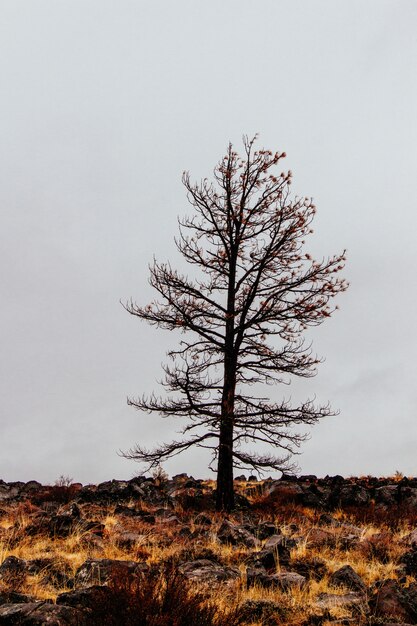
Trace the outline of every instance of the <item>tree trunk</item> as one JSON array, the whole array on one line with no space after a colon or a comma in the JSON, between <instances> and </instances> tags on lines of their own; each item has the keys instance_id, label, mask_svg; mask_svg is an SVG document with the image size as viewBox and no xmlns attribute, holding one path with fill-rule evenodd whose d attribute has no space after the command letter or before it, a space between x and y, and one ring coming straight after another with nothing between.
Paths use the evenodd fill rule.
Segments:
<instances>
[{"instance_id":1,"label":"tree trunk","mask_svg":"<svg viewBox=\"0 0 417 626\"><path fill-rule=\"evenodd\" d=\"M234 507L233 463L233 414L228 410L231 405L227 401L221 404L225 408L224 415L222 415L219 438L219 451L217 477L216 504L217 511L231 511ZM234 394L234 389L230 391ZM230 399L231 394L228 394Z\"/></svg>"},{"instance_id":2,"label":"tree trunk","mask_svg":"<svg viewBox=\"0 0 417 626\"><path fill-rule=\"evenodd\" d=\"M225 359L225 370L221 409L221 417L219 439L219 449L217 479L216 504L216 510L231 511L234 507L233 463L233 438L234 416L234 409L236 378L236 362L233 356L226 354Z\"/></svg>"}]
</instances>

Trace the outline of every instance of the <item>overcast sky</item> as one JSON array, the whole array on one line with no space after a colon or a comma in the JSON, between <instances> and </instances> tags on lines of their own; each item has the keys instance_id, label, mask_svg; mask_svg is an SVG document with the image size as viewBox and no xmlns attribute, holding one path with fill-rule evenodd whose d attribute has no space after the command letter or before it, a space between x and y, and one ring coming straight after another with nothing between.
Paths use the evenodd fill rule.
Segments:
<instances>
[{"instance_id":1,"label":"overcast sky","mask_svg":"<svg viewBox=\"0 0 417 626\"><path fill-rule=\"evenodd\" d=\"M316 396L322 403L328 400L341 413L314 426L298 460L302 473L360 475L417 474L416 316L417 294L417 3L413 0L209 0L146 1L142 0L0 0L0 50L1 372L0 479L53 481L63 474L85 483L133 476L141 467L116 455L136 442L149 445L175 435L175 424L157 417L142 416L126 404L126 397L156 389L168 343L176 342L177 336L152 329L126 313L118 301L132 297L144 305L153 295L146 278L151 257L179 262L173 243L177 216L190 212L180 178L186 168L194 178L209 176L230 140L240 149L242 135L259 132L261 145L287 153L286 166L294 171L293 192L314 197L318 210L310 250L320 257L348 249L345 277L352 283L349 291L339 297L340 312L311 334L316 352L326 358L314 380L294 382L293 389L271 389L274 398ZM169 474L186 471L197 477L208 477L207 458L198 450L166 464Z\"/></svg>"}]
</instances>

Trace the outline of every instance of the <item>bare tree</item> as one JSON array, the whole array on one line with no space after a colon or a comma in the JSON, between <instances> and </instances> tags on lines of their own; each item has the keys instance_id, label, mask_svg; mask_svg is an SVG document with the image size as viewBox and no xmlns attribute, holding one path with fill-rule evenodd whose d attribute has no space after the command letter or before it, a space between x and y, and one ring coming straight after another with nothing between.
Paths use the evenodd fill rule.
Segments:
<instances>
[{"instance_id":1,"label":"bare tree","mask_svg":"<svg viewBox=\"0 0 417 626\"><path fill-rule=\"evenodd\" d=\"M131 301L124 306L128 312L160 328L180 330L183 336L178 348L169 352L170 364L164 367L167 393L164 397L151 396L128 400L129 404L142 411L187 419L181 431L182 438L149 450L137 445L124 456L147 463L149 468L194 446L212 449L217 465L217 510L230 510L234 507L233 467L261 470L267 468L289 471L291 458L306 435L295 432L298 425L311 425L332 412L329 406L316 406L310 399L295 408L287 401L273 402L257 393L259 386L289 382L291 376L312 377L319 361L302 338L306 327L318 325L333 313L330 300L349 285L336 275L344 266L345 252L317 262L302 250L316 210L311 198L290 196L291 171L275 174L274 170L285 154L262 149L255 150L254 140L245 137L243 159L229 143L227 153L214 170L214 184L205 179L197 184L192 183L187 172L182 178L195 213L179 221L180 233L175 245L187 262L201 269L200 278L194 280L172 268L169 263L154 262L150 269L150 283L161 297L143 308ZM247 447L251 444L260 444L268 452L256 453Z\"/></svg>"}]
</instances>

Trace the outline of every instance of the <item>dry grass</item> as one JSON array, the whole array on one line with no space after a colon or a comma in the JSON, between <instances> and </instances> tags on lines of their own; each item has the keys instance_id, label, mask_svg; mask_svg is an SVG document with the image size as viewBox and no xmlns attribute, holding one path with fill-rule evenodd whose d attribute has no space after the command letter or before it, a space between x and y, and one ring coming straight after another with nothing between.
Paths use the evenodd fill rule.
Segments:
<instances>
[{"instance_id":1,"label":"dry grass","mask_svg":"<svg viewBox=\"0 0 417 626\"><path fill-rule=\"evenodd\" d=\"M47 565L35 574L14 581L0 580L0 590L12 589L42 599L53 598L70 589L75 572L86 559L109 559L145 561L150 565L177 562L210 554L222 564L240 567L241 578L232 584L212 585L193 585L191 595L197 594L199 605L210 607L212 623L220 625L225 615L229 613L229 624L234 624L230 609L247 601L269 601L278 603L280 609L276 624L295 626L306 624L308 617L318 614L317 599L322 593L342 593L347 590L333 588L329 582L329 575L344 565L350 564L369 588L378 580L399 577L399 561L406 548L404 538L414 522L414 516L384 515L384 521L372 505L366 511L355 509L334 512L334 517L343 526L325 527L332 540L328 545L311 544L308 539L311 528L317 528L318 512L290 503L285 505L269 500L261 483L257 484L252 497L254 506L251 515L258 521L272 521L288 537L297 540L297 545L291 551L291 563L317 559L324 562L326 573L318 580L311 579L305 587L285 591L254 586L247 588L245 584L245 561L255 551L241 546L235 547L219 543L216 533L223 519L218 513L207 512L212 524L192 540L180 533L182 525L187 525L192 533L200 529L195 523L196 512L179 505L173 512L181 523L166 523L160 519L153 525L145 523L139 518L116 515L114 506L104 507L87 504L81 506L83 519L92 519L105 525L101 539L76 524L68 537L62 538L27 533L42 502L1 506L5 512L0 519L0 563L11 555L27 560L44 559ZM353 617L349 609L333 608L328 611L328 617L346 618ZM357 538L349 548L342 540L348 531L347 525L354 525ZM50 575L51 568L66 571L65 581ZM136 541L124 543L119 539L125 533L135 533ZM229 517L238 523L244 523L247 514L242 512ZM58 493L63 505L69 500L63 486ZM152 508L135 500L131 505L151 512ZM43 502L48 502L50 492L43 494ZM204 594L206 604L202 603L200 594ZM264 623L253 621L253 626Z\"/></svg>"}]
</instances>

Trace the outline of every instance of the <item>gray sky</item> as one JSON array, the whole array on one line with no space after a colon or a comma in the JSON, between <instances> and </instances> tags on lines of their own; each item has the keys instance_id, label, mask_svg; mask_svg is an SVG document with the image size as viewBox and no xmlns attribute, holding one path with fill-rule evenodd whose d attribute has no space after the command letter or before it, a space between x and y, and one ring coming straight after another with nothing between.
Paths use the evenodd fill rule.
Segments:
<instances>
[{"instance_id":1,"label":"gray sky","mask_svg":"<svg viewBox=\"0 0 417 626\"><path fill-rule=\"evenodd\" d=\"M194 177L209 176L230 139L240 148L242 134L259 132L262 146L287 152L286 166L294 171L293 192L314 197L319 211L309 249L321 257L348 248L347 278L352 282L349 292L339 297L340 312L312 334L315 350L326 358L314 380L294 382L293 389L272 389L273 397L311 395L340 409L340 415L316 425L299 461L304 474L417 474L416 326L417 222L417 3L413 0L250 0L204 1L0 0L0 98L1 412L0 479L53 481L63 473L83 482L130 477L141 468L115 454L138 441L151 445L175 434L175 423L139 414L126 406L125 397L156 389L167 344L178 338L152 329L124 312L118 301L132 297L145 304L153 295L147 283L147 265L154 255L178 263L173 243L177 216L190 212L179 177L188 168ZM186 471L200 477L209 475L206 458L198 450L165 465L169 473Z\"/></svg>"}]
</instances>

